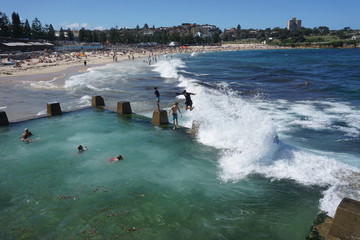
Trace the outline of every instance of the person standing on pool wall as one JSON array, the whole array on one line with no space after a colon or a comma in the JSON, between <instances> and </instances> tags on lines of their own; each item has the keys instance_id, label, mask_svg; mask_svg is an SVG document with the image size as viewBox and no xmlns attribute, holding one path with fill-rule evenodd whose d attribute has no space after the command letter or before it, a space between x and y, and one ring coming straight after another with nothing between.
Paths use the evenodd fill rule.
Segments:
<instances>
[{"instance_id":1,"label":"person standing on pool wall","mask_svg":"<svg viewBox=\"0 0 360 240\"><path fill-rule=\"evenodd\" d=\"M178 123L178 116L177 112L179 111L180 114L182 114L178 106L178 102L175 102L175 103L171 108L169 111L169 117L172 111L173 119L173 125L174 125L173 129L176 130L174 129L179 128Z\"/></svg>"},{"instance_id":2,"label":"person standing on pool wall","mask_svg":"<svg viewBox=\"0 0 360 240\"><path fill-rule=\"evenodd\" d=\"M157 105L158 110L160 113L160 94L158 90L157 91L157 87L154 87L154 91L155 89L154 93L156 97L155 101Z\"/></svg>"},{"instance_id":3,"label":"person standing on pool wall","mask_svg":"<svg viewBox=\"0 0 360 240\"><path fill-rule=\"evenodd\" d=\"M185 89L182 93L175 93L178 95L184 95L186 100L185 103L185 110L191 109L189 110L191 111L195 108L191 105L193 104L191 99L191 95L195 95L195 93L191 93L186 91Z\"/></svg>"}]
</instances>

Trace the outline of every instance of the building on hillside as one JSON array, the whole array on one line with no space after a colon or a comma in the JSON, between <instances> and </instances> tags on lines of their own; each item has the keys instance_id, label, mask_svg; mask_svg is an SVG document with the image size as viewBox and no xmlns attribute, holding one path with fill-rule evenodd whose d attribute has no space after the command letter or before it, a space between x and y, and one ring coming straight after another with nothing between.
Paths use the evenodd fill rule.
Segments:
<instances>
[{"instance_id":1,"label":"building on hillside","mask_svg":"<svg viewBox=\"0 0 360 240\"><path fill-rule=\"evenodd\" d=\"M297 20L296 18L292 18L292 19L288 21L287 25L287 29L290 30L297 30L301 29L301 20Z\"/></svg>"}]
</instances>

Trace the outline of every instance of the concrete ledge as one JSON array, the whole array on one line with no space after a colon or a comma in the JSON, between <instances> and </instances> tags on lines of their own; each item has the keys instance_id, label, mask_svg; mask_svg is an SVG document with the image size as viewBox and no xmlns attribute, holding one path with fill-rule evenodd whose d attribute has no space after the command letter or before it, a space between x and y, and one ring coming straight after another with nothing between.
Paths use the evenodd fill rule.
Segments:
<instances>
[{"instance_id":1,"label":"concrete ledge","mask_svg":"<svg viewBox=\"0 0 360 240\"><path fill-rule=\"evenodd\" d=\"M93 96L91 100L91 106L94 107L101 107L105 106L105 104L104 100L102 96Z\"/></svg>"},{"instance_id":2,"label":"concrete ledge","mask_svg":"<svg viewBox=\"0 0 360 240\"><path fill-rule=\"evenodd\" d=\"M333 222L330 229L330 235L337 237L341 239L360 239L360 202L349 198L344 198L339 205L336 211Z\"/></svg>"},{"instance_id":3,"label":"concrete ledge","mask_svg":"<svg viewBox=\"0 0 360 240\"><path fill-rule=\"evenodd\" d=\"M169 124L167 112L166 110L161 110L159 111L155 111L153 112L152 123L155 125L165 125Z\"/></svg>"},{"instance_id":4,"label":"concrete ledge","mask_svg":"<svg viewBox=\"0 0 360 240\"><path fill-rule=\"evenodd\" d=\"M130 102L118 102L117 105L117 113L122 114L132 114L132 112Z\"/></svg>"},{"instance_id":5,"label":"concrete ledge","mask_svg":"<svg viewBox=\"0 0 360 240\"><path fill-rule=\"evenodd\" d=\"M49 116L62 115L61 106L60 108L60 103L48 103L47 106L47 113Z\"/></svg>"},{"instance_id":6,"label":"concrete ledge","mask_svg":"<svg viewBox=\"0 0 360 240\"><path fill-rule=\"evenodd\" d=\"M0 111L0 126L5 126L9 125L9 122L6 112L2 111Z\"/></svg>"}]
</instances>

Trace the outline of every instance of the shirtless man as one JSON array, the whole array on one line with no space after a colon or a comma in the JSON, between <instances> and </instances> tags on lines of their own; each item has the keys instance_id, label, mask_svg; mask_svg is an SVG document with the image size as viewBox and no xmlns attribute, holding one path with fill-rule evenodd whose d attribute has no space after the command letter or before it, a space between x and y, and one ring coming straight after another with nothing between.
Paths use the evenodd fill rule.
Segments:
<instances>
[{"instance_id":1,"label":"shirtless man","mask_svg":"<svg viewBox=\"0 0 360 240\"><path fill-rule=\"evenodd\" d=\"M178 113L178 110L182 117L182 114L178 106L178 102L175 102L175 103L171 108L169 111L169 117L171 112L172 112L173 118L173 125L174 125L173 129L178 128L179 128L178 125L178 116L177 111Z\"/></svg>"}]
</instances>

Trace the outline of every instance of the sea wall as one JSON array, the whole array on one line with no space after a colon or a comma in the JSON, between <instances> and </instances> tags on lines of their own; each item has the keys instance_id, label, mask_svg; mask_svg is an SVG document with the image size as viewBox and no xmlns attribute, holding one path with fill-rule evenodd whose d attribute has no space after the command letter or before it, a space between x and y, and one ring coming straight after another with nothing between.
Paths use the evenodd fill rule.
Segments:
<instances>
[{"instance_id":1,"label":"sea wall","mask_svg":"<svg viewBox=\"0 0 360 240\"><path fill-rule=\"evenodd\" d=\"M348 198L344 198L341 202L337 208L334 218L329 217L324 213L320 213L314 223L309 234L305 240L322 240L320 239L328 240L351 240L360 239L360 201L355 200Z\"/></svg>"}]
</instances>

